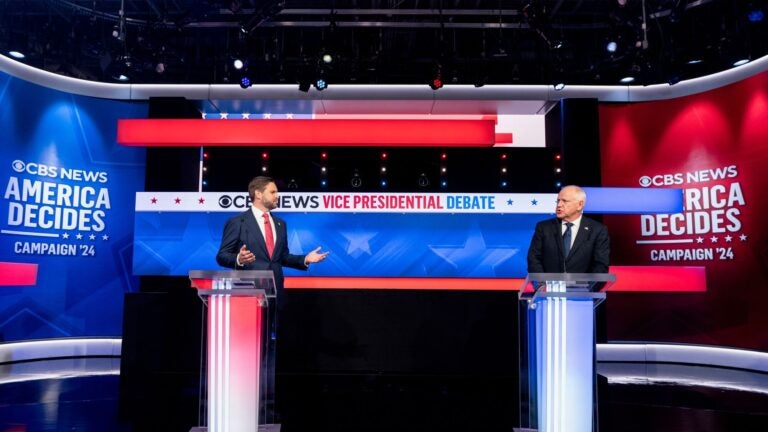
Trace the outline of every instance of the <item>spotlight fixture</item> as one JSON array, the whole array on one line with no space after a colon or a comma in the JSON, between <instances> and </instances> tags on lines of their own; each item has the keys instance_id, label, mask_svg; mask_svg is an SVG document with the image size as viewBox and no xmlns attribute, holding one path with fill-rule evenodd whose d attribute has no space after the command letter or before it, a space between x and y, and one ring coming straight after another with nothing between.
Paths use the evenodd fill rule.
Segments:
<instances>
[{"instance_id":1,"label":"spotlight fixture","mask_svg":"<svg viewBox=\"0 0 768 432\"><path fill-rule=\"evenodd\" d=\"M430 82L429 85L431 89L436 90L437 90L443 87L443 82L440 74L436 74Z\"/></svg>"},{"instance_id":2,"label":"spotlight fixture","mask_svg":"<svg viewBox=\"0 0 768 432\"><path fill-rule=\"evenodd\" d=\"M237 58L233 60L233 65L236 70L242 70L245 65L245 64L242 59Z\"/></svg>"},{"instance_id":3,"label":"spotlight fixture","mask_svg":"<svg viewBox=\"0 0 768 432\"><path fill-rule=\"evenodd\" d=\"M329 64L333 62L333 56L327 53L322 56L322 61L327 64Z\"/></svg>"},{"instance_id":4,"label":"spotlight fixture","mask_svg":"<svg viewBox=\"0 0 768 432\"><path fill-rule=\"evenodd\" d=\"M606 44L606 51L609 53L614 53L617 51L618 47L618 45L616 41L612 40Z\"/></svg>"},{"instance_id":5,"label":"spotlight fixture","mask_svg":"<svg viewBox=\"0 0 768 432\"><path fill-rule=\"evenodd\" d=\"M564 89L565 87L565 83L561 82L558 82L553 85L555 91L560 91Z\"/></svg>"},{"instance_id":6,"label":"spotlight fixture","mask_svg":"<svg viewBox=\"0 0 768 432\"><path fill-rule=\"evenodd\" d=\"M318 78L315 82L314 84L315 88L319 91L321 91L327 88L328 86L327 82L323 79L322 78Z\"/></svg>"},{"instance_id":7,"label":"spotlight fixture","mask_svg":"<svg viewBox=\"0 0 768 432\"><path fill-rule=\"evenodd\" d=\"M253 84L248 76L242 76L240 80L240 84L241 88L245 89L250 87Z\"/></svg>"},{"instance_id":8,"label":"spotlight fixture","mask_svg":"<svg viewBox=\"0 0 768 432\"><path fill-rule=\"evenodd\" d=\"M627 76L620 79L619 82L623 84L629 84L635 81L635 78L632 76Z\"/></svg>"},{"instance_id":9,"label":"spotlight fixture","mask_svg":"<svg viewBox=\"0 0 768 432\"><path fill-rule=\"evenodd\" d=\"M25 55L19 51L12 50L7 53L12 57L18 59L24 59L25 57Z\"/></svg>"}]
</instances>

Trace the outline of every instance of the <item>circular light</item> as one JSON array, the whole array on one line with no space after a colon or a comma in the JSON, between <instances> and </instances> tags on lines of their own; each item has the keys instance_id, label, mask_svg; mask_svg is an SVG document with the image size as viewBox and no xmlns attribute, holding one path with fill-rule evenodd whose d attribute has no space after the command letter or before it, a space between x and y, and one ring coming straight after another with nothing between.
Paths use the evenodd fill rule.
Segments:
<instances>
[{"instance_id":1,"label":"circular light","mask_svg":"<svg viewBox=\"0 0 768 432\"><path fill-rule=\"evenodd\" d=\"M17 59L21 59L25 58L25 55L22 53L21 52L12 50L8 52L10 56Z\"/></svg>"},{"instance_id":2,"label":"circular light","mask_svg":"<svg viewBox=\"0 0 768 432\"><path fill-rule=\"evenodd\" d=\"M239 70L243 68L244 66L244 62L240 59L235 59L233 62L235 69Z\"/></svg>"},{"instance_id":3,"label":"circular light","mask_svg":"<svg viewBox=\"0 0 768 432\"><path fill-rule=\"evenodd\" d=\"M315 83L315 87L319 90L321 91L327 88L327 84L325 80L321 79L318 79Z\"/></svg>"},{"instance_id":4,"label":"circular light","mask_svg":"<svg viewBox=\"0 0 768 432\"><path fill-rule=\"evenodd\" d=\"M632 76L628 76L620 79L620 83L624 84L628 84L634 82L635 80L636 79Z\"/></svg>"},{"instance_id":5,"label":"circular light","mask_svg":"<svg viewBox=\"0 0 768 432\"><path fill-rule=\"evenodd\" d=\"M698 64L702 63L704 61L701 59L696 58L688 61L687 64L691 65Z\"/></svg>"},{"instance_id":6,"label":"circular light","mask_svg":"<svg viewBox=\"0 0 768 432\"><path fill-rule=\"evenodd\" d=\"M129 81L129 79L126 75L122 74L120 74L116 79L119 81Z\"/></svg>"},{"instance_id":7,"label":"circular light","mask_svg":"<svg viewBox=\"0 0 768 432\"><path fill-rule=\"evenodd\" d=\"M241 88L245 89L250 87L252 83L251 82L250 78L246 76L245 76L241 78L240 83Z\"/></svg>"},{"instance_id":8,"label":"circular light","mask_svg":"<svg viewBox=\"0 0 768 432\"><path fill-rule=\"evenodd\" d=\"M333 59L333 57L329 54L324 54L322 57L323 62L327 64L330 63L332 63Z\"/></svg>"},{"instance_id":9,"label":"circular light","mask_svg":"<svg viewBox=\"0 0 768 432\"><path fill-rule=\"evenodd\" d=\"M741 59L734 62L733 65L734 66L740 66L745 64L749 62L751 60L744 58L746 59Z\"/></svg>"},{"instance_id":10,"label":"circular light","mask_svg":"<svg viewBox=\"0 0 768 432\"><path fill-rule=\"evenodd\" d=\"M556 91L560 91L564 89L565 85L566 84L561 82L559 83L554 84L554 90Z\"/></svg>"},{"instance_id":11,"label":"circular light","mask_svg":"<svg viewBox=\"0 0 768 432\"><path fill-rule=\"evenodd\" d=\"M618 46L616 42L614 41L609 41L606 46L606 50L610 53L615 53L617 50Z\"/></svg>"}]
</instances>

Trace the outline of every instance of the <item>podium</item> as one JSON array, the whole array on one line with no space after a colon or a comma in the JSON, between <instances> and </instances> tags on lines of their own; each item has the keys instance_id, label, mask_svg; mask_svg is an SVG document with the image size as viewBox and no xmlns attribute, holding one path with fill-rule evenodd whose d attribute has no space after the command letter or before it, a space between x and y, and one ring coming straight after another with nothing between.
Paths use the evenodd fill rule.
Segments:
<instances>
[{"instance_id":1,"label":"podium","mask_svg":"<svg viewBox=\"0 0 768 432\"><path fill-rule=\"evenodd\" d=\"M520 430L550 432L597 432L594 308L605 299L606 291L615 281L615 275L602 273L530 273L518 295L521 302L520 321Z\"/></svg>"},{"instance_id":2,"label":"podium","mask_svg":"<svg viewBox=\"0 0 768 432\"><path fill-rule=\"evenodd\" d=\"M274 402L271 392L274 388L274 347L271 336L272 331L269 316L270 301L275 298L275 286L272 271L206 271L194 270L189 272L190 281L205 305L205 354L201 359L201 365L204 369L205 384L201 390L201 414L200 425L190 431L229 432L279 431L279 425L273 425L269 404Z\"/></svg>"}]
</instances>

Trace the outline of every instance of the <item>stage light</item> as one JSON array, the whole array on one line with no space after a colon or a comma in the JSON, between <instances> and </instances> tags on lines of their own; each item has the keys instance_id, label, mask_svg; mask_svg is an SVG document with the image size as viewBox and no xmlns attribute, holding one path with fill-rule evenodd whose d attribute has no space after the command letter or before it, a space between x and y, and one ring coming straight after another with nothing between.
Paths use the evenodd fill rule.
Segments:
<instances>
[{"instance_id":1,"label":"stage light","mask_svg":"<svg viewBox=\"0 0 768 432\"><path fill-rule=\"evenodd\" d=\"M760 9L753 9L748 12L747 17L749 21L750 22L755 23L763 21L765 13Z\"/></svg>"},{"instance_id":2,"label":"stage light","mask_svg":"<svg viewBox=\"0 0 768 432\"><path fill-rule=\"evenodd\" d=\"M750 62L750 59L746 58L741 58L743 59L736 60L733 64L734 67L743 65Z\"/></svg>"},{"instance_id":3,"label":"stage light","mask_svg":"<svg viewBox=\"0 0 768 432\"><path fill-rule=\"evenodd\" d=\"M261 157L264 161L265 160L269 158L269 154L267 152L263 152L261 155Z\"/></svg>"},{"instance_id":4,"label":"stage light","mask_svg":"<svg viewBox=\"0 0 768 432\"><path fill-rule=\"evenodd\" d=\"M324 79L320 78L316 80L314 84L315 88L319 91L321 91L327 88L327 83Z\"/></svg>"},{"instance_id":5,"label":"stage light","mask_svg":"<svg viewBox=\"0 0 768 432\"><path fill-rule=\"evenodd\" d=\"M445 173L447 172L447 168L445 167L441 167L441 173Z\"/></svg>"},{"instance_id":6,"label":"stage light","mask_svg":"<svg viewBox=\"0 0 768 432\"><path fill-rule=\"evenodd\" d=\"M268 170L267 166L262 166L262 172L267 172Z\"/></svg>"},{"instance_id":7,"label":"stage light","mask_svg":"<svg viewBox=\"0 0 768 432\"><path fill-rule=\"evenodd\" d=\"M328 157L328 156L327 152L322 152L321 155L321 159L327 159Z\"/></svg>"},{"instance_id":8,"label":"stage light","mask_svg":"<svg viewBox=\"0 0 768 432\"><path fill-rule=\"evenodd\" d=\"M429 85L431 89L436 90L437 90L443 87L443 82L440 75L438 73L431 81Z\"/></svg>"},{"instance_id":9,"label":"stage light","mask_svg":"<svg viewBox=\"0 0 768 432\"><path fill-rule=\"evenodd\" d=\"M249 88L252 84L251 79L247 76L243 76L240 80L240 87L244 89L245 89Z\"/></svg>"},{"instance_id":10,"label":"stage light","mask_svg":"<svg viewBox=\"0 0 768 432\"><path fill-rule=\"evenodd\" d=\"M506 188L508 186L508 182L506 181L502 181L500 185L502 188Z\"/></svg>"},{"instance_id":11,"label":"stage light","mask_svg":"<svg viewBox=\"0 0 768 432\"><path fill-rule=\"evenodd\" d=\"M446 160L447 158L447 154L445 153L441 153L441 158L442 160Z\"/></svg>"},{"instance_id":12,"label":"stage light","mask_svg":"<svg viewBox=\"0 0 768 432\"><path fill-rule=\"evenodd\" d=\"M507 155L506 153L502 153L501 156L501 158L502 160L506 160L508 156Z\"/></svg>"},{"instance_id":13,"label":"stage light","mask_svg":"<svg viewBox=\"0 0 768 432\"><path fill-rule=\"evenodd\" d=\"M623 84L627 84L631 83L635 81L635 78L632 76L627 76L620 79L619 82Z\"/></svg>"},{"instance_id":14,"label":"stage light","mask_svg":"<svg viewBox=\"0 0 768 432\"><path fill-rule=\"evenodd\" d=\"M236 59L233 61L233 65L236 70L242 70L245 65L245 63L240 59Z\"/></svg>"},{"instance_id":15,"label":"stage light","mask_svg":"<svg viewBox=\"0 0 768 432\"><path fill-rule=\"evenodd\" d=\"M417 181L417 184L421 187L427 187L429 184L429 180L425 173L421 173Z\"/></svg>"},{"instance_id":16,"label":"stage light","mask_svg":"<svg viewBox=\"0 0 768 432\"><path fill-rule=\"evenodd\" d=\"M388 183L386 179L382 179L380 182L381 189L382 188L386 188Z\"/></svg>"},{"instance_id":17,"label":"stage light","mask_svg":"<svg viewBox=\"0 0 768 432\"><path fill-rule=\"evenodd\" d=\"M321 169L321 173L325 174L327 172L327 168L324 166L322 166Z\"/></svg>"},{"instance_id":18,"label":"stage light","mask_svg":"<svg viewBox=\"0 0 768 432\"><path fill-rule=\"evenodd\" d=\"M322 61L327 64L329 64L333 62L333 56L327 53L322 56Z\"/></svg>"},{"instance_id":19,"label":"stage light","mask_svg":"<svg viewBox=\"0 0 768 432\"><path fill-rule=\"evenodd\" d=\"M507 173L507 169L506 167L502 167L501 170L502 173L505 174Z\"/></svg>"},{"instance_id":20,"label":"stage light","mask_svg":"<svg viewBox=\"0 0 768 432\"><path fill-rule=\"evenodd\" d=\"M25 55L18 51L12 50L7 53L12 57L18 59L24 59L25 57Z\"/></svg>"},{"instance_id":21,"label":"stage light","mask_svg":"<svg viewBox=\"0 0 768 432\"><path fill-rule=\"evenodd\" d=\"M387 169L385 166L382 166L381 168L381 172L384 173L386 173Z\"/></svg>"},{"instance_id":22,"label":"stage light","mask_svg":"<svg viewBox=\"0 0 768 432\"><path fill-rule=\"evenodd\" d=\"M362 179L359 174L359 173L356 169L350 181L351 186L354 188L360 188L362 185Z\"/></svg>"},{"instance_id":23,"label":"stage light","mask_svg":"<svg viewBox=\"0 0 768 432\"><path fill-rule=\"evenodd\" d=\"M555 154L555 160L559 160L561 159L561 155L559 154Z\"/></svg>"},{"instance_id":24,"label":"stage light","mask_svg":"<svg viewBox=\"0 0 768 432\"><path fill-rule=\"evenodd\" d=\"M386 160L388 156L386 152L382 152L384 153L381 153L381 158L382 160Z\"/></svg>"},{"instance_id":25,"label":"stage light","mask_svg":"<svg viewBox=\"0 0 768 432\"><path fill-rule=\"evenodd\" d=\"M553 87L555 91L560 91L564 89L565 87L565 83L561 82L554 84Z\"/></svg>"},{"instance_id":26,"label":"stage light","mask_svg":"<svg viewBox=\"0 0 768 432\"><path fill-rule=\"evenodd\" d=\"M322 179L320 183L320 186L324 188L327 187L328 182L327 181L326 179Z\"/></svg>"},{"instance_id":27,"label":"stage light","mask_svg":"<svg viewBox=\"0 0 768 432\"><path fill-rule=\"evenodd\" d=\"M448 184L447 180L442 180L440 184L441 188L445 189L446 187L447 189Z\"/></svg>"}]
</instances>

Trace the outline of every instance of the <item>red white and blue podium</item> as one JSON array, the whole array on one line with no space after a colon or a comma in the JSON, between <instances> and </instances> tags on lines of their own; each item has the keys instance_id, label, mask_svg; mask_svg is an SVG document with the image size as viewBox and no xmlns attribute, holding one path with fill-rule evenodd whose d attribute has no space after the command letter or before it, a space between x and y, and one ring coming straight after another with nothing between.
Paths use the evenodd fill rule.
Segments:
<instances>
[{"instance_id":1,"label":"red white and blue podium","mask_svg":"<svg viewBox=\"0 0 768 432\"><path fill-rule=\"evenodd\" d=\"M190 271L189 276L192 285L207 307L206 355L201 363L205 365L206 384L201 392L201 406L207 406L201 426L191 429L195 431L222 432L252 432L262 429L279 430L279 425L265 425L267 393L274 378L274 368L268 363L274 358L270 341L269 300L276 295L272 271L230 271Z\"/></svg>"},{"instance_id":2,"label":"red white and blue podium","mask_svg":"<svg viewBox=\"0 0 768 432\"><path fill-rule=\"evenodd\" d=\"M596 413L595 330L594 308L605 299L605 291L615 280L614 274L568 273L530 273L518 296L521 301L520 326L520 384L521 426L525 430L535 430L543 432L597 432Z\"/></svg>"}]
</instances>

